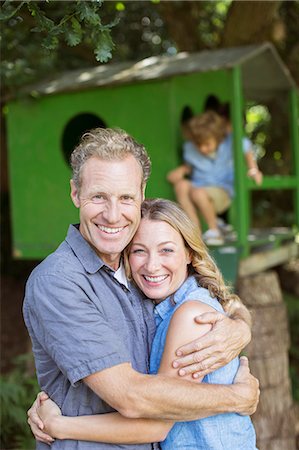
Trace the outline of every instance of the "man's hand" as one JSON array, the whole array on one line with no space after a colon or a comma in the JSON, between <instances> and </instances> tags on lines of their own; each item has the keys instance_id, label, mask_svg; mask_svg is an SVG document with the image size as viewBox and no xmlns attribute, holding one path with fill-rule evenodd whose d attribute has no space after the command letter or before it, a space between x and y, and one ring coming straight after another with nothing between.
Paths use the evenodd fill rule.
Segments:
<instances>
[{"instance_id":1,"label":"man's hand","mask_svg":"<svg viewBox=\"0 0 299 450\"><path fill-rule=\"evenodd\" d=\"M238 395L237 404L238 413L242 415L252 415L256 410L259 400L260 392L259 385L259 381L250 373L248 361L247 357L243 356L240 359L240 366L235 378L233 386L235 391Z\"/></svg>"},{"instance_id":2,"label":"man's hand","mask_svg":"<svg viewBox=\"0 0 299 450\"><path fill-rule=\"evenodd\" d=\"M44 424L38 414L38 410L43 402L49 398L45 392L40 392L31 407L27 412L28 418L28 423L34 436L36 440L48 444L49 444L55 441L51 436L41 430L44 430Z\"/></svg>"},{"instance_id":3,"label":"man's hand","mask_svg":"<svg viewBox=\"0 0 299 450\"><path fill-rule=\"evenodd\" d=\"M195 321L200 324L211 324L213 329L200 338L179 348L175 353L180 357L173 362L173 367L179 369L179 375L183 376L192 373L194 378L199 378L225 365L238 355L243 348L250 341L251 335L249 326L242 320L230 318L221 313L215 312L211 312L195 317Z\"/></svg>"}]
</instances>

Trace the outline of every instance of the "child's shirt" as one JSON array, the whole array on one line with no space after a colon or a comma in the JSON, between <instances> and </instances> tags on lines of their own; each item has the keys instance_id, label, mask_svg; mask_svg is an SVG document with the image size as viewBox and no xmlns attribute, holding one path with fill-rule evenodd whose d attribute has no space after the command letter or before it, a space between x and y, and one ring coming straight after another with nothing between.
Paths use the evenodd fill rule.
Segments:
<instances>
[{"instance_id":1,"label":"child's shirt","mask_svg":"<svg viewBox=\"0 0 299 450\"><path fill-rule=\"evenodd\" d=\"M185 163L192 167L191 180L192 184L196 187L211 186L221 187L226 190L231 198L234 194L234 170L232 134L228 134L226 138L221 142L212 157L203 155L191 141L188 141L183 144L183 159ZM252 142L247 138L243 138L243 150L245 154L252 149Z\"/></svg>"},{"instance_id":2,"label":"child's shirt","mask_svg":"<svg viewBox=\"0 0 299 450\"><path fill-rule=\"evenodd\" d=\"M167 437L160 445L162 450L256 450L256 437L253 425L249 416L242 416L236 413L224 413L198 420L186 422L179 422L174 424ZM150 363L150 373L157 374L160 365L164 349L168 328L172 317L175 311L184 303L190 300L200 301L207 304L217 311L224 313L222 306L215 298L212 298L208 290L199 286L195 276L190 276L180 287L173 296L171 296L157 305L154 309L156 323L157 327L151 350ZM217 384L232 384L239 366L239 359L235 358L231 362L217 370L209 374L204 377L202 383Z\"/></svg>"}]
</instances>

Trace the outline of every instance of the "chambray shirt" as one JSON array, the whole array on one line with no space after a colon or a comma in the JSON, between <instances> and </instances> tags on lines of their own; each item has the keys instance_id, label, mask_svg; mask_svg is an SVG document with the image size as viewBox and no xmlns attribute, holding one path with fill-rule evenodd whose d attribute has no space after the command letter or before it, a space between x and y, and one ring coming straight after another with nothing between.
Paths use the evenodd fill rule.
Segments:
<instances>
[{"instance_id":1,"label":"chambray shirt","mask_svg":"<svg viewBox=\"0 0 299 450\"><path fill-rule=\"evenodd\" d=\"M192 167L191 180L192 184L196 187L211 186L221 187L227 191L230 197L233 197L234 193L234 164L232 150L233 149L232 134L228 134L226 138L220 143L215 153L214 157L203 155L192 142L186 141L183 145L183 161ZM247 138L243 138L243 150L246 154L252 147L252 142Z\"/></svg>"},{"instance_id":2,"label":"chambray shirt","mask_svg":"<svg viewBox=\"0 0 299 450\"><path fill-rule=\"evenodd\" d=\"M256 450L256 440L255 431L249 416L244 416L234 413L225 413L194 421L176 423L170 431L167 437L160 445L162 450ZM154 308L157 328L152 346L152 350L150 360L150 372L155 375L158 371L163 353L169 324L174 313L183 303L192 300L200 301L207 304L217 311L223 312L223 308L217 300L211 297L208 290L199 286L194 276L190 276L177 291L174 295L163 301ZM227 365L205 376L202 382L213 384L232 384L239 366L239 359L235 358Z\"/></svg>"},{"instance_id":3,"label":"chambray shirt","mask_svg":"<svg viewBox=\"0 0 299 450\"><path fill-rule=\"evenodd\" d=\"M129 361L135 370L144 373L148 373L150 348L155 329L152 302L144 299L134 286L129 283L128 288L114 277L115 272L105 265L82 236L76 226L70 225L65 241L33 271L27 283L23 311L25 320L32 342L39 384L61 408L64 415L72 416L107 413L115 410L100 398L81 381L85 377L98 371ZM84 450L125 449L152 450L152 444L130 445L119 445L69 440L56 440L50 448L57 450ZM48 450L50 446L37 442L37 450Z\"/></svg>"}]
</instances>

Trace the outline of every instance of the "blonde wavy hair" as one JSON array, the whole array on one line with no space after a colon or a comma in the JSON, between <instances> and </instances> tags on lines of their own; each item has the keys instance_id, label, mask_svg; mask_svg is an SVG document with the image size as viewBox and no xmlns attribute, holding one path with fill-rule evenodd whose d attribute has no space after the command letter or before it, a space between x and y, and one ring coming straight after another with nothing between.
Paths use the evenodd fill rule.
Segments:
<instances>
[{"instance_id":1,"label":"blonde wavy hair","mask_svg":"<svg viewBox=\"0 0 299 450\"><path fill-rule=\"evenodd\" d=\"M141 218L156 221L162 221L167 223L179 233L182 237L186 248L189 252L191 256L191 262L189 268L189 275L195 275L200 286L208 289L211 296L216 298L227 309L230 303L236 301L240 301L239 297L231 292L229 287L225 284L222 276L217 266L212 258L209 254L207 249L200 236L200 232L198 228L189 218L180 206L174 202L164 199L157 198L155 199L148 199L144 200L141 206ZM124 253L124 262L128 278L132 279L129 263L130 243Z\"/></svg>"}]
</instances>

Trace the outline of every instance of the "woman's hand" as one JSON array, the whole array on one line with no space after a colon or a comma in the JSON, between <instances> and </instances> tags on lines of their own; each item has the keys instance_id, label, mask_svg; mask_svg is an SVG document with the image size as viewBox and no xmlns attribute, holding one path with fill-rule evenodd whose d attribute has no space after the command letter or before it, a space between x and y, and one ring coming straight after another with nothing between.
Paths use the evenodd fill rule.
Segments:
<instances>
[{"instance_id":1,"label":"woman's hand","mask_svg":"<svg viewBox=\"0 0 299 450\"><path fill-rule=\"evenodd\" d=\"M39 415L39 410L43 403L49 399L48 395L44 392L40 392L31 407L27 412L28 418L28 423L34 436L37 441L42 442L47 444L51 444L54 440L50 435L43 431L45 428L43 421Z\"/></svg>"},{"instance_id":2,"label":"woman's hand","mask_svg":"<svg viewBox=\"0 0 299 450\"><path fill-rule=\"evenodd\" d=\"M195 317L195 321L201 324L211 324L213 329L200 338L179 348L176 353L180 357L173 362L173 367L179 369L179 375L184 376L192 373L194 378L202 377L209 373L214 371L230 362L234 357L238 356L240 352L249 341L251 336L250 327L242 319L232 319L221 313L215 312L211 312Z\"/></svg>"}]
</instances>

